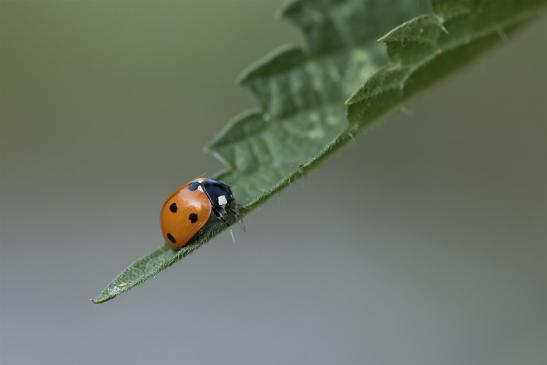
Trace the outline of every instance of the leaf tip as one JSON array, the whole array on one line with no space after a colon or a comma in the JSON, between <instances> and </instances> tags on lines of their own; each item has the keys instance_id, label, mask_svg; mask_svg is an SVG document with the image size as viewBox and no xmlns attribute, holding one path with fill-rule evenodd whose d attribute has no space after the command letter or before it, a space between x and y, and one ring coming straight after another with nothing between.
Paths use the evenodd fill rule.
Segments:
<instances>
[{"instance_id":1,"label":"leaf tip","mask_svg":"<svg viewBox=\"0 0 547 365\"><path fill-rule=\"evenodd\" d=\"M108 301L112 299L114 297L110 296L106 296L100 295L96 297L89 300L94 304L100 304Z\"/></svg>"}]
</instances>

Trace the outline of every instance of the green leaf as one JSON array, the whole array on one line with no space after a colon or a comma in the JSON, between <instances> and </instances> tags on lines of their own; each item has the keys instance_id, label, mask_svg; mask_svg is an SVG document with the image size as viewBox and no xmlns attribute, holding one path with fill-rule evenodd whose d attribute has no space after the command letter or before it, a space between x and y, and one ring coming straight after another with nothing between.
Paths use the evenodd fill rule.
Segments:
<instances>
[{"instance_id":1,"label":"green leaf","mask_svg":"<svg viewBox=\"0 0 547 365\"><path fill-rule=\"evenodd\" d=\"M245 214L298 177L323 158L350 140L358 131L368 127L382 115L398 106L411 96L454 71L500 41L533 16L546 0L433 0L432 8L428 1L405 0L296 0L286 5L280 14L302 30L305 36L307 48L288 46L282 47L248 69L239 80L256 96L260 109L244 113L230 122L206 148L226 165L226 169L215 175L230 184ZM152 277L197 249L226 227L218 223L209 226L205 235L176 252L164 245L132 264L107 286L92 302L99 303L107 301ZM387 51L376 40L394 27L415 16L419 16L397 27L381 39L387 46Z\"/></svg>"},{"instance_id":2,"label":"green leaf","mask_svg":"<svg viewBox=\"0 0 547 365\"><path fill-rule=\"evenodd\" d=\"M399 26L380 39L387 46L390 62L366 82L348 101L348 116L353 132L366 127L380 116L406 101L410 97L470 62L485 51L502 42L513 32L532 19L545 4L546 0L432 0L434 14L421 16Z\"/></svg>"}]
</instances>

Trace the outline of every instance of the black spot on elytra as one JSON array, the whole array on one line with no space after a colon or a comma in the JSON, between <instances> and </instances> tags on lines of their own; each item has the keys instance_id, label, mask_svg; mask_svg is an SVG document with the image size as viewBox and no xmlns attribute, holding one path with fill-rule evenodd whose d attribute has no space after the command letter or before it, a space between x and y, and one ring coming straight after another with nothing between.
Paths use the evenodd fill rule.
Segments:
<instances>
[{"instance_id":1,"label":"black spot on elytra","mask_svg":"<svg viewBox=\"0 0 547 365\"><path fill-rule=\"evenodd\" d=\"M191 191L195 191L200 185L201 184L197 182L193 182L188 185L188 189Z\"/></svg>"},{"instance_id":2,"label":"black spot on elytra","mask_svg":"<svg viewBox=\"0 0 547 365\"><path fill-rule=\"evenodd\" d=\"M167 233L167 237L171 243L172 242L174 244L176 244L176 239L169 233Z\"/></svg>"},{"instance_id":3,"label":"black spot on elytra","mask_svg":"<svg viewBox=\"0 0 547 365\"><path fill-rule=\"evenodd\" d=\"M169 207L169 208L172 213L176 213L178 209L177 205L176 203L172 203Z\"/></svg>"},{"instance_id":4,"label":"black spot on elytra","mask_svg":"<svg viewBox=\"0 0 547 365\"><path fill-rule=\"evenodd\" d=\"M191 222L191 223L195 223L198 219L198 215L195 213L190 213L188 217Z\"/></svg>"}]
</instances>

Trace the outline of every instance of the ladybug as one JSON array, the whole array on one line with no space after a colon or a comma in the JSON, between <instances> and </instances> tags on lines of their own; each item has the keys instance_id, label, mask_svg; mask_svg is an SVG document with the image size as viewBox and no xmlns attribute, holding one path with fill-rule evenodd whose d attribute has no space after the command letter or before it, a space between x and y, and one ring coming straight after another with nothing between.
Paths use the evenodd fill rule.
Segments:
<instances>
[{"instance_id":1,"label":"ladybug","mask_svg":"<svg viewBox=\"0 0 547 365\"><path fill-rule=\"evenodd\" d=\"M177 250L187 245L191 239L202 231L207 223L211 220L218 219L228 225L227 220L229 216L238 215L237 205L230 188L227 184L221 181L209 178L200 177L184 184L168 198L161 209L160 218L160 224L164 240L172 249Z\"/></svg>"}]
</instances>

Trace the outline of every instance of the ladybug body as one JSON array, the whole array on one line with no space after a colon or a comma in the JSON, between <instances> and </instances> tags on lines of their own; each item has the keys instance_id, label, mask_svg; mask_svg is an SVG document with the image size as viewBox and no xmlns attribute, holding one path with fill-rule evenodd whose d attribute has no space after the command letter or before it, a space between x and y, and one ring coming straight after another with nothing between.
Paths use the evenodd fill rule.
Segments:
<instances>
[{"instance_id":1,"label":"ladybug body","mask_svg":"<svg viewBox=\"0 0 547 365\"><path fill-rule=\"evenodd\" d=\"M172 249L177 250L185 246L194 236L200 232L211 219L219 219L225 223L228 216L232 214L237 215L237 206L230 187L222 181L208 178L198 178L183 185L168 198L161 209L160 218L160 224L163 236L165 241Z\"/></svg>"}]
</instances>

